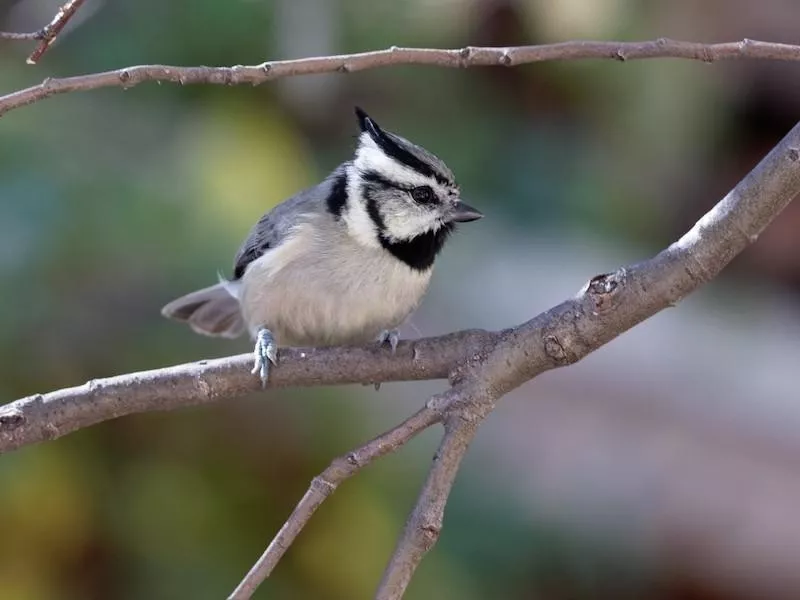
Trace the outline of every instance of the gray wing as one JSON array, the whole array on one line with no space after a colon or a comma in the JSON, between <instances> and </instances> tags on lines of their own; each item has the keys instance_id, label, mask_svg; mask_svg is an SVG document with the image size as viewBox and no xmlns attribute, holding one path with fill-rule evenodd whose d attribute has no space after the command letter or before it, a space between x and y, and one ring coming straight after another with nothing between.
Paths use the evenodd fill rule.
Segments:
<instances>
[{"instance_id":1,"label":"gray wing","mask_svg":"<svg viewBox=\"0 0 800 600\"><path fill-rule=\"evenodd\" d=\"M316 186L305 190L286 200L262 216L253 228L235 256L233 280L241 279L248 265L260 257L271 248L278 246L298 222L298 215L327 211L334 187L339 192L344 193L344 165L340 165L326 180Z\"/></svg>"}]
</instances>

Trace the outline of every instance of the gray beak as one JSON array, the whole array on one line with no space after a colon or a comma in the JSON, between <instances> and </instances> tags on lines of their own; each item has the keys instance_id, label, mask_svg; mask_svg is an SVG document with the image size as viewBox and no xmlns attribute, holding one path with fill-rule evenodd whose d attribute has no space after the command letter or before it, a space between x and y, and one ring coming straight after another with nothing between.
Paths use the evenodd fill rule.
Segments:
<instances>
[{"instance_id":1,"label":"gray beak","mask_svg":"<svg viewBox=\"0 0 800 600\"><path fill-rule=\"evenodd\" d=\"M483 217L483 213L460 201L455 203L455 206L450 219L452 222L469 222L477 220Z\"/></svg>"}]
</instances>

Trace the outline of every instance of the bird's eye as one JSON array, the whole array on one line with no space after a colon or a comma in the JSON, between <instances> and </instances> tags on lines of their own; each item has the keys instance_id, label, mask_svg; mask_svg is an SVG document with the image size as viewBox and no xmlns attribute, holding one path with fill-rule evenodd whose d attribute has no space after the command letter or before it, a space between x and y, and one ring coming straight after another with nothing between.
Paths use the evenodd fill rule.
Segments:
<instances>
[{"instance_id":1,"label":"bird's eye","mask_svg":"<svg viewBox=\"0 0 800 600\"><path fill-rule=\"evenodd\" d=\"M428 186L420 186L412 189L411 194L414 201L421 204L428 204L434 201L436 197L432 189Z\"/></svg>"}]
</instances>

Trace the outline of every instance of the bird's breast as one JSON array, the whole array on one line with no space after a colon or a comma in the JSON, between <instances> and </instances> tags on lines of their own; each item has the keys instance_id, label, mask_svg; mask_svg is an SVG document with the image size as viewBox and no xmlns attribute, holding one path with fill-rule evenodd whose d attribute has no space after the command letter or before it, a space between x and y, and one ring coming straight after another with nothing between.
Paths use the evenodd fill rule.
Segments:
<instances>
[{"instance_id":1,"label":"bird's breast","mask_svg":"<svg viewBox=\"0 0 800 600\"><path fill-rule=\"evenodd\" d=\"M243 315L250 331L254 334L261 326L270 329L280 345L299 346L314 346L364 343L373 339L383 330L397 328L418 305L427 288L432 270L420 271L412 269L380 248L368 248L341 237L327 241L310 226L297 228L293 236L248 266L243 278L240 296Z\"/></svg>"}]
</instances>

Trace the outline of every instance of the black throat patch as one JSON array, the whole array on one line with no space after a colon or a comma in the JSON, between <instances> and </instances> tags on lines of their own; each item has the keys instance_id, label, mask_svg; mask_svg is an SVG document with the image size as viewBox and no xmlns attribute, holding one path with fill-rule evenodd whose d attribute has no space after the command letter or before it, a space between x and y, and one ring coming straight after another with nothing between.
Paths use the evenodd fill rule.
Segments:
<instances>
[{"instance_id":1,"label":"black throat patch","mask_svg":"<svg viewBox=\"0 0 800 600\"><path fill-rule=\"evenodd\" d=\"M367 212L370 218L375 225L378 232L378 237L382 247L399 260L415 270L420 271L425 271L431 268L437 255L441 250L448 237L454 229L454 224L446 223L436 230L430 230L407 240L393 240L387 237L385 224L369 184L362 186L362 194L365 199Z\"/></svg>"},{"instance_id":2,"label":"black throat patch","mask_svg":"<svg viewBox=\"0 0 800 600\"><path fill-rule=\"evenodd\" d=\"M447 238L454 228L453 224L446 224L435 231L430 230L409 240L399 241L390 241L381 234L380 239L382 246L394 256L416 271L424 271L431 268L437 255L441 250Z\"/></svg>"}]
</instances>

